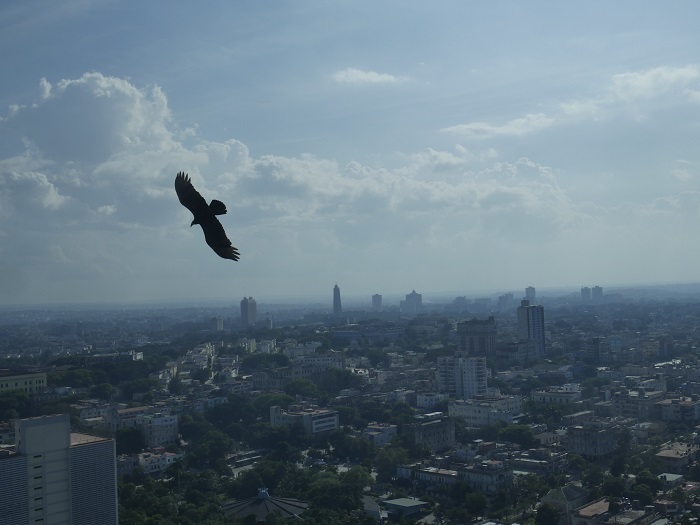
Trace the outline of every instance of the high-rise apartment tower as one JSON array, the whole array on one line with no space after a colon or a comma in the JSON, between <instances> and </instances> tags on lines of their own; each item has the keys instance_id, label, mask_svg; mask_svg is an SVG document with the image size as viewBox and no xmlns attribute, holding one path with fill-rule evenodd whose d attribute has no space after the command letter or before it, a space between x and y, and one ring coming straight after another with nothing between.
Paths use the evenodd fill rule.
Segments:
<instances>
[{"instance_id":1,"label":"high-rise apartment tower","mask_svg":"<svg viewBox=\"0 0 700 525\"><path fill-rule=\"evenodd\" d=\"M517 335L519 340L532 342L535 350L535 357L542 357L545 353L545 337L544 310L541 305L531 305L528 300L521 300L521 306L517 308Z\"/></svg>"},{"instance_id":2,"label":"high-rise apartment tower","mask_svg":"<svg viewBox=\"0 0 700 525\"><path fill-rule=\"evenodd\" d=\"M0 525L50 524L67 525L118 525L118 517L116 462L115 441L111 439L70 432L70 420L67 414L15 420L15 450L3 450L0 454Z\"/></svg>"},{"instance_id":3,"label":"high-rise apartment tower","mask_svg":"<svg viewBox=\"0 0 700 525\"><path fill-rule=\"evenodd\" d=\"M336 283L333 290L333 314L337 316L342 314L342 306L339 286Z\"/></svg>"},{"instance_id":4,"label":"high-rise apartment tower","mask_svg":"<svg viewBox=\"0 0 700 525\"><path fill-rule=\"evenodd\" d=\"M256 301L251 297L244 298L240 303L241 315L241 323L245 326L250 325L254 325L257 320L257 308Z\"/></svg>"}]
</instances>

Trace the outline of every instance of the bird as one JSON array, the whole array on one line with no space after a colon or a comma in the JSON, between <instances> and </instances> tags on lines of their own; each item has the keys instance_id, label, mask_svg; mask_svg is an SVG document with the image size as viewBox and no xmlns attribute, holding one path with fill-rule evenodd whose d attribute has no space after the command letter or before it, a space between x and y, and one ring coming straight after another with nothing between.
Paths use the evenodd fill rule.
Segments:
<instances>
[{"instance_id":1,"label":"bird","mask_svg":"<svg viewBox=\"0 0 700 525\"><path fill-rule=\"evenodd\" d=\"M213 200L208 204L194 187L188 174L178 171L175 181L175 189L180 203L192 213L194 217L191 226L199 224L203 230L206 242L221 258L238 261L240 256L237 248L232 245L216 215L222 215L228 213L225 204L218 200Z\"/></svg>"}]
</instances>

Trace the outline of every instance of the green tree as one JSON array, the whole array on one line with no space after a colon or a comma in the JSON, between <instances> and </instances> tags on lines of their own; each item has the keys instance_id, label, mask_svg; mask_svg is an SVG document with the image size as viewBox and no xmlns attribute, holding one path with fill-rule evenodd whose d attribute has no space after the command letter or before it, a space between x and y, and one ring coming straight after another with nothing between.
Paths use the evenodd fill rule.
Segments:
<instances>
[{"instance_id":1,"label":"green tree","mask_svg":"<svg viewBox=\"0 0 700 525\"><path fill-rule=\"evenodd\" d=\"M116 431L115 435L116 447L116 451L117 455L124 454L133 454L141 452L145 447L145 441L141 430L134 428L124 428Z\"/></svg>"},{"instance_id":2,"label":"green tree","mask_svg":"<svg viewBox=\"0 0 700 525\"><path fill-rule=\"evenodd\" d=\"M560 517L560 513L559 509L547 503L542 503L537 509L535 520L535 525L558 525Z\"/></svg>"},{"instance_id":3,"label":"green tree","mask_svg":"<svg viewBox=\"0 0 700 525\"><path fill-rule=\"evenodd\" d=\"M298 396L296 395L306 398L314 398L319 396L320 392L316 385L311 381L307 379L296 379L286 385L284 389L286 394L293 397Z\"/></svg>"}]
</instances>

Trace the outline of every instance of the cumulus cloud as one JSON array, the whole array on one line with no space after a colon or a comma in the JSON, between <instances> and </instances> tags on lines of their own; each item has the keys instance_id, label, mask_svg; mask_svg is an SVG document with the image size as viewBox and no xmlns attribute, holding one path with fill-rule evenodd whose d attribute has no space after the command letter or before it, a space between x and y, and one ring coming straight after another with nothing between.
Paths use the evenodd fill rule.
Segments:
<instances>
[{"instance_id":1,"label":"cumulus cloud","mask_svg":"<svg viewBox=\"0 0 700 525\"><path fill-rule=\"evenodd\" d=\"M339 84L366 85L395 84L405 82L408 80L406 77L372 71L368 71L354 68L347 68L337 72L332 75L332 79Z\"/></svg>"},{"instance_id":2,"label":"cumulus cloud","mask_svg":"<svg viewBox=\"0 0 700 525\"><path fill-rule=\"evenodd\" d=\"M277 155L253 156L247 146L235 138L223 141L206 140L193 131L182 133L167 104L167 97L158 87L140 88L126 80L90 73L75 79L39 83L42 96L34 106L18 108L0 123L5 133L24 139L22 148L0 162L0 250L7 275L17 276L6 287L19 300L42 300L42 294L76 298L75 291L103 300L173 294L182 298L197 292L221 294L222 282L228 283L232 271L209 251L198 228L189 228L190 213L178 203L172 188L175 172L188 171L203 197L223 200L230 211L221 221L244 257L236 267L236 282L264 286L271 275L283 275L286 281L310 272L324 278L351 259L355 270L372 273L377 261L413 261L419 252L422 264L449 265L466 257L482 257L484 268L513 254L513 246L526 255L534 242L543 253L556 258L558 241L570 244L574 233L595 243L592 233L605 234L608 220L617 225L624 214L613 217L612 211L577 203L560 183L555 169L530 158L501 159L493 148L478 150L460 146L449 149L430 148L403 155L393 168L354 160L344 164L314 155L283 156ZM518 136L554 125L554 118L539 113L496 126L476 125L461 130L469 136ZM692 194L635 211L639 223L662 214L689 215L698 199ZM693 166L680 161L674 168L692 173ZM173 282L184 288L173 291Z\"/></svg>"}]
</instances>

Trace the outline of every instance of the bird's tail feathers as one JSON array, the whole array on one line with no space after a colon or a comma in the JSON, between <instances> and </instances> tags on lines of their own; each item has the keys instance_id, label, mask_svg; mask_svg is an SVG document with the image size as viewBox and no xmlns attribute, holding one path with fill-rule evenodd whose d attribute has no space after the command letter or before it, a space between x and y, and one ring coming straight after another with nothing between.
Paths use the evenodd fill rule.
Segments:
<instances>
[{"instance_id":1,"label":"bird's tail feathers","mask_svg":"<svg viewBox=\"0 0 700 525\"><path fill-rule=\"evenodd\" d=\"M212 200L210 204L209 205L210 211L216 215L220 215L225 214L228 212L224 203L218 200Z\"/></svg>"}]
</instances>

